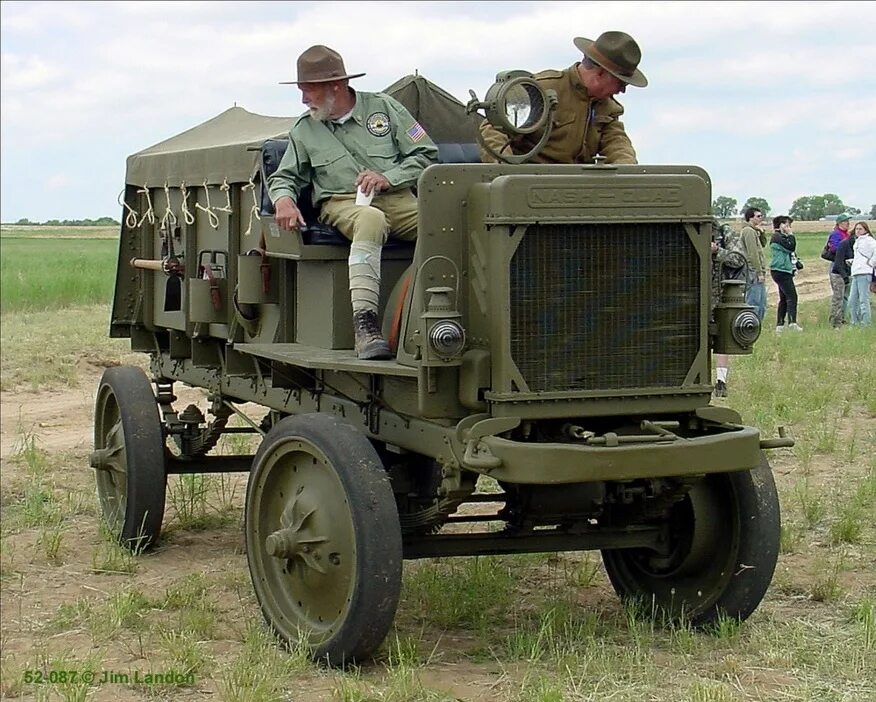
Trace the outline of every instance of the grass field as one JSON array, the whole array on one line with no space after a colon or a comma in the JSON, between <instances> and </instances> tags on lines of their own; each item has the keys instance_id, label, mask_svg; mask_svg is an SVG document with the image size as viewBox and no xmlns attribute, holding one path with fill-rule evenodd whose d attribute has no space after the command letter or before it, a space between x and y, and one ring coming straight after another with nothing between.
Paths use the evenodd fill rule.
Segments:
<instances>
[{"instance_id":1,"label":"grass field","mask_svg":"<svg viewBox=\"0 0 876 702\"><path fill-rule=\"evenodd\" d=\"M244 481L223 476L175 476L170 480L162 545L153 553L136 558L115 546L99 528L93 475L88 465L91 402L100 367L125 363L146 367L146 356L130 353L127 340L107 339L109 292L95 305L75 296L35 308L4 306L0 344L3 390L2 520L0 524L0 695L5 699L128 701L163 700L398 702L642 702L872 702L876 697L876 366L871 361L876 329L828 329L824 298L801 305L802 334L763 334L752 355L732 359L728 404L770 437L782 426L798 441L794 448L770 452L783 512L782 551L772 586L758 611L743 625L727 620L705 633L682 624L665 627L647 609L622 606L608 584L597 554L560 554L424 560L405 564L402 600L393 628L374 662L342 672L312 665L299 650L283 650L264 628L240 542ZM190 677L177 684L142 685L121 678L102 684L78 681L29 683L28 671L53 671L176 671ZM816 267L826 231L799 237L806 267ZM30 277L42 276L41 249L16 249ZM246 438L231 434L219 450L239 450ZM113 280L115 249L98 276ZM92 253L106 242L83 240L78 246ZM5 280L9 240L2 240Z\"/></svg>"},{"instance_id":2,"label":"grass field","mask_svg":"<svg viewBox=\"0 0 876 702\"><path fill-rule=\"evenodd\" d=\"M106 303L110 300L114 284L118 245L116 241L108 239L73 238L67 239L33 238L4 238L0 244L0 309L4 311L29 311L53 309L81 304Z\"/></svg>"},{"instance_id":3,"label":"grass field","mask_svg":"<svg viewBox=\"0 0 876 702\"><path fill-rule=\"evenodd\" d=\"M15 238L57 238L80 239L118 239L119 233L119 226L98 226L94 227L80 226L37 226L0 224L0 239Z\"/></svg>"}]
</instances>

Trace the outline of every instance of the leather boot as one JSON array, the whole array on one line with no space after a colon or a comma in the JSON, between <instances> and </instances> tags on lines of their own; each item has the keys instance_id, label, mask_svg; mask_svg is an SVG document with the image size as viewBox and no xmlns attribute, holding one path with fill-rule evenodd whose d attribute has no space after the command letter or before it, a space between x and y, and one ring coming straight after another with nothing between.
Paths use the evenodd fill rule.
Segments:
<instances>
[{"instance_id":1,"label":"leather boot","mask_svg":"<svg viewBox=\"0 0 876 702\"><path fill-rule=\"evenodd\" d=\"M355 339L355 349L359 360L383 360L392 358L392 353L389 346L383 337L378 323L376 311L368 310L354 311L353 320Z\"/></svg>"}]
</instances>

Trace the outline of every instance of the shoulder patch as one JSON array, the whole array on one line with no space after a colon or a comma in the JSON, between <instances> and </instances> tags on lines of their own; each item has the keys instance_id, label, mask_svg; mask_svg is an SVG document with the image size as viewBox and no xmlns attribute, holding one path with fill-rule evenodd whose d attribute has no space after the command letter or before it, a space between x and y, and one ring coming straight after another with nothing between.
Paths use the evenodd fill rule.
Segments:
<instances>
[{"instance_id":1,"label":"shoulder patch","mask_svg":"<svg viewBox=\"0 0 876 702\"><path fill-rule=\"evenodd\" d=\"M386 136L390 131L390 124L389 115L385 112L381 111L377 111L372 113L367 117L365 125L368 132L375 136L380 137Z\"/></svg>"}]
</instances>

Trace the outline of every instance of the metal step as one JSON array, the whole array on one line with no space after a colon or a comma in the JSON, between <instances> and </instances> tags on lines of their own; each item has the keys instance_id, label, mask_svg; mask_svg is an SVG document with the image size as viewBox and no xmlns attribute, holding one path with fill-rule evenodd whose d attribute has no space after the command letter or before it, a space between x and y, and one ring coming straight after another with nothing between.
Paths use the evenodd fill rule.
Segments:
<instances>
[{"instance_id":1,"label":"metal step","mask_svg":"<svg viewBox=\"0 0 876 702\"><path fill-rule=\"evenodd\" d=\"M412 377L418 377L418 368L405 366L391 360L359 360L353 349L327 349L294 343L235 343L233 347L235 351L295 366L313 369Z\"/></svg>"}]
</instances>

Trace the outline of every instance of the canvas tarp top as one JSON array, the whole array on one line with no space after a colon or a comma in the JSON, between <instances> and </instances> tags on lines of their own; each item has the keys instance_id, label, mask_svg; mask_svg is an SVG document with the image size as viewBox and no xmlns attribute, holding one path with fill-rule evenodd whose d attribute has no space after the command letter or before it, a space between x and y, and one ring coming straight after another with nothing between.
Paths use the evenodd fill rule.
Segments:
<instances>
[{"instance_id":1,"label":"canvas tarp top","mask_svg":"<svg viewBox=\"0 0 876 702\"><path fill-rule=\"evenodd\" d=\"M461 102L438 86L420 75L408 75L398 80L383 91L402 103L418 121L435 143L475 143L477 133L482 117L475 114L466 114L465 107Z\"/></svg>"},{"instance_id":2,"label":"canvas tarp top","mask_svg":"<svg viewBox=\"0 0 876 702\"><path fill-rule=\"evenodd\" d=\"M254 173L258 149L265 140L286 135L293 121L292 117L275 117L259 115L235 106L201 124L128 157L126 182L131 185L159 187L166 183L177 188L183 180L187 185L200 185L205 179L210 184L247 182Z\"/></svg>"},{"instance_id":3,"label":"canvas tarp top","mask_svg":"<svg viewBox=\"0 0 876 702\"><path fill-rule=\"evenodd\" d=\"M257 150L266 139L286 137L296 117L276 117L259 115L235 106L200 124L132 155L127 158L126 183L137 186L162 187L165 183L176 188L183 182L189 185L212 184L248 182L256 170ZM436 143L474 143L480 118L475 115L466 115L463 104L438 86L419 75L407 75L383 90L401 102L422 125Z\"/></svg>"}]
</instances>

